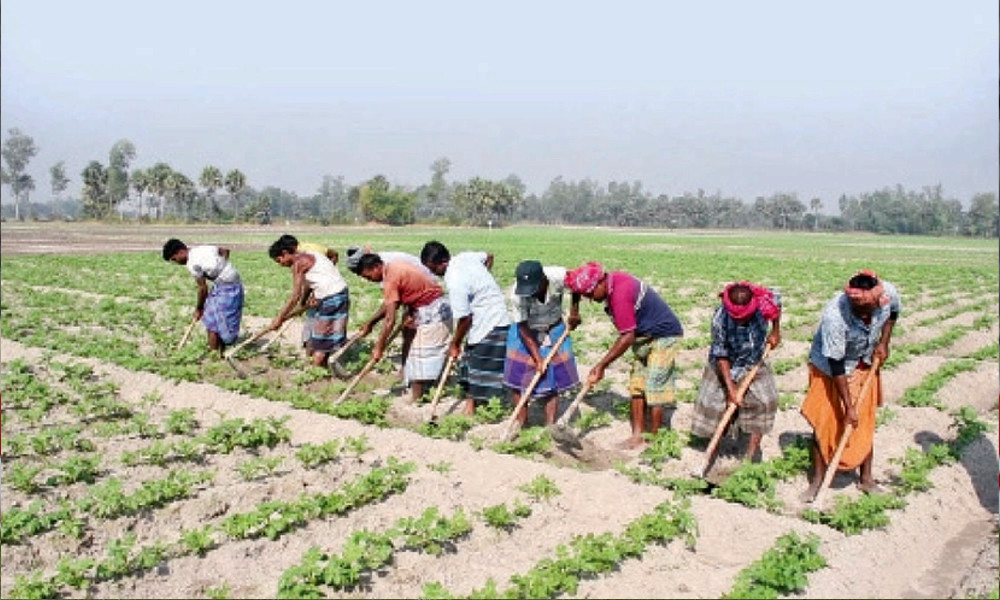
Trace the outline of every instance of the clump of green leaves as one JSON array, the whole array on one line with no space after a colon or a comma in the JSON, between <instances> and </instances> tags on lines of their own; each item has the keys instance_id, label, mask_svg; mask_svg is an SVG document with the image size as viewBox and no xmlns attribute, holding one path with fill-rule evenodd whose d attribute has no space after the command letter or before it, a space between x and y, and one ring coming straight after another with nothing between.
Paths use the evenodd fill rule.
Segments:
<instances>
[{"instance_id":1,"label":"clump of green leaves","mask_svg":"<svg viewBox=\"0 0 1000 600\"><path fill-rule=\"evenodd\" d=\"M259 457L250 459L238 465L237 470L245 481L253 481L263 476L273 474L283 461L281 456L273 457Z\"/></svg>"},{"instance_id":2,"label":"clump of green leaves","mask_svg":"<svg viewBox=\"0 0 1000 600\"><path fill-rule=\"evenodd\" d=\"M956 436L951 445L951 453L956 459L960 459L965 450L972 442L981 437L984 433L993 429L993 424L979 419L976 410L972 407L967 405L962 407L953 413L953 423L948 427L957 431Z\"/></svg>"},{"instance_id":3,"label":"clump of green leaves","mask_svg":"<svg viewBox=\"0 0 1000 600\"><path fill-rule=\"evenodd\" d=\"M654 468L658 468L669 459L676 459L681 457L682 445L679 433L673 429L661 429L656 433L646 433L642 435L648 443L646 448L640 453L640 459L647 464Z\"/></svg>"},{"instance_id":4,"label":"clump of green leaves","mask_svg":"<svg viewBox=\"0 0 1000 600\"><path fill-rule=\"evenodd\" d=\"M753 507L761 507L771 511L777 511L783 504L776 497L776 483L805 471L810 466L809 441L805 438L798 438L794 443L784 448L782 456L770 461L758 463L744 463L737 469L718 487L713 490L713 496Z\"/></svg>"},{"instance_id":5,"label":"clump of green leaves","mask_svg":"<svg viewBox=\"0 0 1000 600\"><path fill-rule=\"evenodd\" d=\"M805 520L816 523L827 525L848 535L852 535L867 530L883 527L890 523L886 510L903 508L906 504L905 500L896 494L865 494L855 499L850 499L842 495L835 496L835 507L829 512L820 512L814 509L807 509L802 515Z\"/></svg>"},{"instance_id":6,"label":"clump of green leaves","mask_svg":"<svg viewBox=\"0 0 1000 600\"><path fill-rule=\"evenodd\" d=\"M518 520L525 518L531 515L532 511L530 507L518 501L516 502L513 510L509 509L505 503L484 507L481 514L487 525L492 528L509 532L513 530L517 525Z\"/></svg>"},{"instance_id":7,"label":"clump of green leaves","mask_svg":"<svg viewBox=\"0 0 1000 600\"><path fill-rule=\"evenodd\" d=\"M492 448L499 453L512 454L523 457L528 457L543 454L551 448L552 444L552 438L547 428L543 427L531 427L521 429L517 437L513 441L494 444Z\"/></svg>"},{"instance_id":8,"label":"clump of green leaves","mask_svg":"<svg viewBox=\"0 0 1000 600\"><path fill-rule=\"evenodd\" d=\"M227 454L237 447L253 448L264 446L272 448L279 443L289 441L292 433L285 423L291 418L287 416L280 418L269 417L265 419L255 419L248 423L241 418L227 420L214 427L210 428L204 437L205 444L211 449Z\"/></svg>"},{"instance_id":9,"label":"clump of green leaves","mask_svg":"<svg viewBox=\"0 0 1000 600\"><path fill-rule=\"evenodd\" d=\"M456 414L441 416L436 423L425 423L420 426L419 431L422 435L429 437L441 439L449 439L455 441L463 439L465 435L475 424L475 419L466 415Z\"/></svg>"},{"instance_id":10,"label":"clump of green leaves","mask_svg":"<svg viewBox=\"0 0 1000 600\"><path fill-rule=\"evenodd\" d=\"M772 548L766 551L762 558L744 569L737 575L733 589L722 598L733 599L774 598L803 591L808 583L807 574L825 567L828 562L818 553L819 538L813 534L802 540L793 531L780 537Z\"/></svg>"},{"instance_id":11,"label":"clump of green leaves","mask_svg":"<svg viewBox=\"0 0 1000 600\"><path fill-rule=\"evenodd\" d=\"M444 474L451 472L453 468L453 463L446 461L442 461L435 463L429 463L426 465L429 470L439 473Z\"/></svg>"},{"instance_id":12,"label":"clump of green leaves","mask_svg":"<svg viewBox=\"0 0 1000 600\"><path fill-rule=\"evenodd\" d=\"M193 430L197 428L198 424L195 418L193 408L185 408L171 411L168 416L164 425L165 431L170 434L183 435L190 434Z\"/></svg>"},{"instance_id":13,"label":"clump of green leaves","mask_svg":"<svg viewBox=\"0 0 1000 600\"><path fill-rule=\"evenodd\" d=\"M574 424L583 433L601 428L612 424L614 419L609 413L596 410L590 410L583 413Z\"/></svg>"},{"instance_id":14,"label":"clump of green leaves","mask_svg":"<svg viewBox=\"0 0 1000 600\"><path fill-rule=\"evenodd\" d=\"M495 397L489 399L487 403L476 407L475 412L475 421L482 423L495 424L504 421L508 416L510 409L504 402Z\"/></svg>"},{"instance_id":15,"label":"clump of green leaves","mask_svg":"<svg viewBox=\"0 0 1000 600\"><path fill-rule=\"evenodd\" d=\"M305 468L310 469L315 468L322 464L338 459L340 455L341 447L341 442L337 438L321 444L315 444L305 443L295 454L296 458L300 461Z\"/></svg>"},{"instance_id":16,"label":"clump of green leaves","mask_svg":"<svg viewBox=\"0 0 1000 600\"><path fill-rule=\"evenodd\" d=\"M548 500L562 493L553 480L544 475L538 475L528 483L518 486L518 490L522 491L535 501Z\"/></svg>"}]
</instances>

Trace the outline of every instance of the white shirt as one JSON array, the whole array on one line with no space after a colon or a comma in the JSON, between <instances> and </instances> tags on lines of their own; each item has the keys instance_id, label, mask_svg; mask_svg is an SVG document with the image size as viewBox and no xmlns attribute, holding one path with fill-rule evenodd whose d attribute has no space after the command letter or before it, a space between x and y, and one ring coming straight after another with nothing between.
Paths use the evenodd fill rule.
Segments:
<instances>
[{"instance_id":1,"label":"white shirt","mask_svg":"<svg viewBox=\"0 0 1000 600\"><path fill-rule=\"evenodd\" d=\"M188 250L188 258L185 266L193 277L197 279L207 279L217 284L236 284L240 282L240 277L238 272L228 259L221 255L218 246L210 245L191 246Z\"/></svg>"},{"instance_id":2,"label":"white shirt","mask_svg":"<svg viewBox=\"0 0 1000 600\"><path fill-rule=\"evenodd\" d=\"M305 278L316 299L321 300L343 291L347 286L346 282L336 267L328 257L315 251L307 251L306 253L314 257L315 261L313 266L305 273Z\"/></svg>"},{"instance_id":3,"label":"white shirt","mask_svg":"<svg viewBox=\"0 0 1000 600\"><path fill-rule=\"evenodd\" d=\"M447 287L454 320L471 315L472 321L467 338L467 344L477 344L494 328L511 324L510 318L506 308L503 292L483 262L487 256L485 252L463 252L451 257L443 279Z\"/></svg>"}]
</instances>

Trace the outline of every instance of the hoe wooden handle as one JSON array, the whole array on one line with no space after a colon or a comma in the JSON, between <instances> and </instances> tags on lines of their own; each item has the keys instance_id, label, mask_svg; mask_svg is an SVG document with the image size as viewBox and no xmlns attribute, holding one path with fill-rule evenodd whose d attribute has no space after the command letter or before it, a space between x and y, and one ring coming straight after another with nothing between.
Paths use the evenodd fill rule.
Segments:
<instances>
[{"instance_id":1,"label":"hoe wooden handle","mask_svg":"<svg viewBox=\"0 0 1000 600\"><path fill-rule=\"evenodd\" d=\"M821 504L825 497L825 493L831 483L836 471L847 442L854 430L853 424L848 423L845 427L835 452L827 467L822 483L813 500L814 504ZM852 399L852 406L856 406L859 401L867 396L875 379L875 375L880 366L879 361L875 360L866 377L857 399Z\"/></svg>"},{"instance_id":2,"label":"hoe wooden handle","mask_svg":"<svg viewBox=\"0 0 1000 600\"><path fill-rule=\"evenodd\" d=\"M713 458L725 429L738 407L737 403L731 403L727 407L720 420L706 449L704 462L699 472L702 477L707 473L712 459ZM772 349L772 346L767 345L761 358L744 377L739 386L736 393L736 400L742 400L750 386L757 373Z\"/></svg>"}]
</instances>

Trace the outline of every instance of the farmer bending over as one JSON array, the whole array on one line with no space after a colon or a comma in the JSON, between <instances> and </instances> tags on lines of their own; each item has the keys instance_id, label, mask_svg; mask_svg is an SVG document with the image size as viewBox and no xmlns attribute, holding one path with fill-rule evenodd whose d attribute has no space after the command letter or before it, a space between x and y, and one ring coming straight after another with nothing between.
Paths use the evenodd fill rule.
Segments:
<instances>
[{"instance_id":1,"label":"farmer bending over","mask_svg":"<svg viewBox=\"0 0 1000 600\"><path fill-rule=\"evenodd\" d=\"M745 455L746 459L754 459L759 447L762 436L772 430L778 405L778 392L772 369L766 361L761 365L742 398L737 398L738 385L762 358L767 345L775 348L781 341L780 327L781 305L780 295L772 290L747 282L730 283L720 294L721 304L713 315L708 363L704 369L692 422L692 434L710 439L730 403L739 406L731 422L736 430L747 432L750 436Z\"/></svg>"},{"instance_id":2,"label":"farmer bending over","mask_svg":"<svg viewBox=\"0 0 1000 600\"><path fill-rule=\"evenodd\" d=\"M382 285L383 303L374 315L362 326L360 333L363 337L370 333L375 323L384 318L385 322L371 355L372 360L379 360L383 356L396 320L397 307L403 306L403 332L411 341L408 353L403 359L404 383L410 386L414 403L420 398L427 384L432 384L441 374L447 354L451 331L452 316L450 307L441 287L433 277L406 261L384 263L380 255L368 253L359 258L360 277ZM405 331L411 329L408 337Z\"/></svg>"},{"instance_id":3,"label":"farmer bending over","mask_svg":"<svg viewBox=\"0 0 1000 600\"><path fill-rule=\"evenodd\" d=\"M631 347L634 357L628 388L630 397L632 435L621 444L625 449L634 449L644 445L643 432L657 433L664 420L665 407L674 408L675 362L679 349L679 341L683 334L682 326L670 307L649 285L630 274L622 271L605 272L598 262L590 262L566 274L565 282L574 294L574 302L582 295L593 301L605 303L605 309L620 335L607 352L590 371L586 382L592 386L603 378L607 367ZM649 428L645 427L647 406L649 410Z\"/></svg>"},{"instance_id":4,"label":"farmer bending over","mask_svg":"<svg viewBox=\"0 0 1000 600\"><path fill-rule=\"evenodd\" d=\"M292 268L293 288L289 299L270 325L270 330L277 330L297 306L307 306L307 326L310 337L306 344L306 351L314 366L326 366L329 355L346 342L346 331L349 312L349 294L347 284L331 260L324 254L314 251L299 251L287 240L278 240L269 247L269 256L280 266Z\"/></svg>"},{"instance_id":5,"label":"farmer bending over","mask_svg":"<svg viewBox=\"0 0 1000 600\"><path fill-rule=\"evenodd\" d=\"M492 255L484 252L463 252L453 257L444 245L436 241L426 242L421 253L421 262L436 275L444 278L455 323L448 354L454 359L463 358L458 379L466 394L464 414L472 417L477 404L485 404L493 396L503 400L506 395L503 380L507 338L510 321L502 291L488 269L492 262Z\"/></svg>"},{"instance_id":6,"label":"farmer bending over","mask_svg":"<svg viewBox=\"0 0 1000 600\"><path fill-rule=\"evenodd\" d=\"M882 493L872 476L873 442L877 407L882 403L880 370L872 374L874 380L865 397L858 397L876 359L881 366L888 357L891 334L901 309L901 300L894 285L877 277L873 272L865 270L852 277L843 290L824 307L819 327L814 337L809 358L809 389L800 411L813 428L811 485L801 498L810 502L819 491L824 475L848 423L854 427L836 469L851 470L860 467L859 487L866 493Z\"/></svg>"},{"instance_id":7,"label":"farmer bending over","mask_svg":"<svg viewBox=\"0 0 1000 600\"><path fill-rule=\"evenodd\" d=\"M532 393L532 397L545 400L545 423L550 426L555 422L559 394L576 386L580 382L571 342L568 336L558 348L553 346L565 331L574 329L580 322L578 296L572 304L569 317L563 321L563 303L566 269L558 266L543 266L539 261L530 260L519 263L515 273L516 281L513 292L516 309L519 316L515 327L510 327L507 340L506 363L504 374L504 385L514 390L513 404L517 405L523 392L538 372L542 375ZM523 428L527 418L527 404L516 417ZM543 362L551 353L555 353L546 370L541 370Z\"/></svg>"},{"instance_id":8,"label":"farmer bending over","mask_svg":"<svg viewBox=\"0 0 1000 600\"><path fill-rule=\"evenodd\" d=\"M187 246L179 239L171 238L164 244L162 252L164 260L185 266L196 281L198 291L193 319L203 321L208 337L208 346L222 354L226 346L231 344L238 338L244 302L244 289L239 273L229 260L230 252L228 248L211 245ZM213 282L210 291L207 281Z\"/></svg>"}]
</instances>

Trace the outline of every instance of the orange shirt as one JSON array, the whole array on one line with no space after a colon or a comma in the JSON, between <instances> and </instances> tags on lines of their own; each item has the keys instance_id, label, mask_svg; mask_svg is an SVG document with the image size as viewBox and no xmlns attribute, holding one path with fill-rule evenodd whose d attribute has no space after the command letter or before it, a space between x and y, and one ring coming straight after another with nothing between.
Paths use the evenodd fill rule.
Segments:
<instances>
[{"instance_id":1,"label":"orange shirt","mask_svg":"<svg viewBox=\"0 0 1000 600\"><path fill-rule=\"evenodd\" d=\"M438 283L417 267L404 261L394 261L383 265L383 296L385 301L401 303L415 309L429 304L443 295L443 290Z\"/></svg>"}]
</instances>

